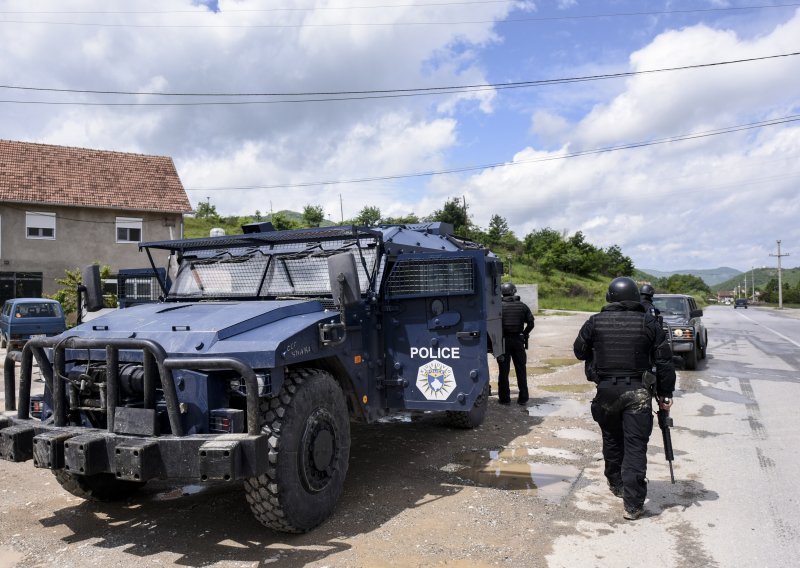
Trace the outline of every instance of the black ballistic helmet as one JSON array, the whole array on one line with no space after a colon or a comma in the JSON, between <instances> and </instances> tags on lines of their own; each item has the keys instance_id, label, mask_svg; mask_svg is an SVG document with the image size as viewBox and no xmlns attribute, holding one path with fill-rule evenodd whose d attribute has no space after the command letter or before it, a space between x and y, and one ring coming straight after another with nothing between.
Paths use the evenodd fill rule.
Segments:
<instances>
[{"instance_id":1,"label":"black ballistic helmet","mask_svg":"<svg viewBox=\"0 0 800 568\"><path fill-rule=\"evenodd\" d=\"M606 297L607 302L633 301L638 302L640 301L640 293L636 284L631 278L623 277L617 277L610 283Z\"/></svg>"},{"instance_id":2,"label":"black ballistic helmet","mask_svg":"<svg viewBox=\"0 0 800 568\"><path fill-rule=\"evenodd\" d=\"M652 297L655 293L655 291L653 287L649 284L646 284L642 285L639 291L641 295L647 297L648 299L652 299Z\"/></svg>"},{"instance_id":3,"label":"black ballistic helmet","mask_svg":"<svg viewBox=\"0 0 800 568\"><path fill-rule=\"evenodd\" d=\"M501 284L501 292L502 296L512 296L516 293L517 289L515 285L511 282Z\"/></svg>"}]
</instances>

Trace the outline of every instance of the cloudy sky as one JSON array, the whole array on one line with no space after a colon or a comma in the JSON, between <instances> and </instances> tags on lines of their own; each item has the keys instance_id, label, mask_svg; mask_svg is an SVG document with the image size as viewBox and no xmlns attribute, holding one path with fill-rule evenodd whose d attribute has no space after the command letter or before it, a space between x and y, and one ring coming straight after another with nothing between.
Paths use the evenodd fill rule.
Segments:
<instances>
[{"instance_id":1,"label":"cloudy sky","mask_svg":"<svg viewBox=\"0 0 800 568\"><path fill-rule=\"evenodd\" d=\"M761 0L137 0L9 0L0 2L0 138L171 156L194 205L208 198L221 214L249 214L321 204L332 221L354 216L365 204L379 207L384 215L428 214L452 197L464 198L475 223L486 228L493 213L503 216L519 237L543 227L583 233L598 246L620 245L639 267L663 270L773 265L777 238L785 251L800 257L800 54L800 11L800 2Z\"/></svg>"}]
</instances>

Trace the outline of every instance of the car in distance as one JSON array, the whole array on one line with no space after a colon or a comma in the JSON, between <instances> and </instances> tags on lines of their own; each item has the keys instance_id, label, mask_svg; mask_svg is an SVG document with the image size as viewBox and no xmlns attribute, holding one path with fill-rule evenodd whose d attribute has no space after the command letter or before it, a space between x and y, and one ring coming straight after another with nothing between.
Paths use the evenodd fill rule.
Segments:
<instances>
[{"instance_id":1,"label":"car in distance","mask_svg":"<svg viewBox=\"0 0 800 568\"><path fill-rule=\"evenodd\" d=\"M743 298L741 299L736 299L734 302L734 309L742 307L746 309L748 308L748 300Z\"/></svg>"},{"instance_id":2,"label":"car in distance","mask_svg":"<svg viewBox=\"0 0 800 568\"><path fill-rule=\"evenodd\" d=\"M21 349L29 338L52 336L58 335L66 329L65 319L63 310L59 302L51 299L33 298L14 298L6 301L0 313L0 345L10 350Z\"/></svg>"},{"instance_id":3,"label":"car in distance","mask_svg":"<svg viewBox=\"0 0 800 568\"><path fill-rule=\"evenodd\" d=\"M707 332L702 320L703 312L697 305L695 300L692 296L680 294L656 294L653 298L653 305L658 311L663 320L664 328L668 334L674 355L680 355L684 360L685 368L689 370L696 369L698 359L705 359L708 339Z\"/></svg>"}]
</instances>

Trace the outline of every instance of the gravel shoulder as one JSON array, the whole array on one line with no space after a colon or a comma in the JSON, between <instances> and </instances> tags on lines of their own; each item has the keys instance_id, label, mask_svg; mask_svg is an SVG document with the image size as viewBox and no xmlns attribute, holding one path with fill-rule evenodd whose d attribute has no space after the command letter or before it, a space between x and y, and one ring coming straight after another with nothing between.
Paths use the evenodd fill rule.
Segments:
<instances>
[{"instance_id":1,"label":"gravel shoulder","mask_svg":"<svg viewBox=\"0 0 800 568\"><path fill-rule=\"evenodd\" d=\"M95 504L76 499L62 490L50 473L27 464L0 463L0 567L52 565L69 566L113 565L123 568L147 564L202 566L418 566L547 566L557 538L580 535L579 523L621 523L621 505L603 485L599 435L587 411L593 392L571 350L573 339L588 313L537 315L528 360L530 399L527 407L499 405L493 394L486 422L474 432L450 429L435 417L367 426L354 424L350 468L343 495L331 520L308 535L288 536L266 530L251 517L242 489L234 485L200 486L151 483L135 499L123 504ZM492 366L493 393L496 389L496 366Z\"/></svg>"}]
</instances>

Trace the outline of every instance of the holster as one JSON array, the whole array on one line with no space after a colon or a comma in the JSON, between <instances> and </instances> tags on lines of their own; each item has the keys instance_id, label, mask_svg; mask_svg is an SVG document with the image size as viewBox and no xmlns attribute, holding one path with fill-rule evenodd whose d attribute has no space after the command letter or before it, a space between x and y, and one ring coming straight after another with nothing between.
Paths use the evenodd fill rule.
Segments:
<instances>
[{"instance_id":1,"label":"holster","mask_svg":"<svg viewBox=\"0 0 800 568\"><path fill-rule=\"evenodd\" d=\"M586 360L585 365L585 373L587 380L596 383L596 384L600 382L600 378L592 362Z\"/></svg>"},{"instance_id":2,"label":"holster","mask_svg":"<svg viewBox=\"0 0 800 568\"><path fill-rule=\"evenodd\" d=\"M644 387L648 390L655 395L657 378L655 374L648 370L643 372L642 377L642 382Z\"/></svg>"}]
</instances>

